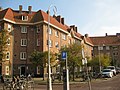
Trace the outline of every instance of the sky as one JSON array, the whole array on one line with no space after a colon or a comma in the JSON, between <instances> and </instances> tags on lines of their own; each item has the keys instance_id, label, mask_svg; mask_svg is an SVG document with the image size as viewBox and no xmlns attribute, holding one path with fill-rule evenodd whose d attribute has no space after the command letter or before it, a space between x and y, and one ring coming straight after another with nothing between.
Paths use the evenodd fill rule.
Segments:
<instances>
[{"instance_id":1,"label":"sky","mask_svg":"<svg viewBox=\"0 0 120 90\"><path fill-rule=\"evenodd\" d=\"M106 33L109 35L115 35L116 33L120 33L120 0L0 0L0 6L4 9L9 8L7 7L14 9L14 10L18 10L19 9L19 5L21 5L23 6L23 10L28 10L28 6L32 6L32 10L35 11L36 11L40 10L47 11L49 6L52 4L52 5L57 7L57 15L61 15L65 20L65 24L69 25L68 26L72 25L76 25L78 28L78 32L83 35L87 34L90 36L105 36L105 32ZM50 8L51 12L51 16L53 13L53 7Z\"/></svg>"}]
</instances>

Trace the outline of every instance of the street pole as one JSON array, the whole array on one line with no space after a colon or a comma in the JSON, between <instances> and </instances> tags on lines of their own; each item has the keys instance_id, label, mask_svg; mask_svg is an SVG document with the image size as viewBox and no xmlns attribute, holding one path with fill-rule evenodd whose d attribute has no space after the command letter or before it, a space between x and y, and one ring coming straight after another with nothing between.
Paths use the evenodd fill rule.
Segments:
<instances>
[{"instance_id":1,"label":"street pole","mask_svg":"<svg viewBox=\"0 0 120 90\"><path fill-rule=\"evenodd\" d=\"M48 85L47 90L52 90L52 86L51 77L51 72L50 59L50 32L49 34L50 30L50 9L53 5L50 5L48 9ZM55 14L55 10L57 10L55 6L53 7L55 8L54 12Z\"/></svg>"},{"instance_id":2,"label":"street pole","mask_svg":"<svg viewBox=\"0 0 120 90\"><path fill-rule=\"evenodd\" d=\"M66 90L69 90L69 73L68 66L67 53L66 54L66 76L67 82L66 80L67 88Z\"/></svg>"},{"instance_id":3,"label":"street pole","mask_svg":"<svg viewBox=\"0 0 120 90\"><path fill-rule=\"evenodd\" d=\"M82 61L84 65L85 63L87 77L88 81L88 84L89 90L91 90L91 82L89 76L87 63L87 59L85 58L84 49L82 47L82 55L83 59L82 60L84 61Z\"/></svg>"},{"instance_id":4,"label":"street pole","mask_svg":"<svg viewBox=\"0 0 120 90\"><path fill-rule=\"evenodd\" d=\"M98 46L99 48L98 47L99 51L99 69L100 69L99 73L101 73L101 65L100 54L100 46Z\"/></svg>"}]
</instances>

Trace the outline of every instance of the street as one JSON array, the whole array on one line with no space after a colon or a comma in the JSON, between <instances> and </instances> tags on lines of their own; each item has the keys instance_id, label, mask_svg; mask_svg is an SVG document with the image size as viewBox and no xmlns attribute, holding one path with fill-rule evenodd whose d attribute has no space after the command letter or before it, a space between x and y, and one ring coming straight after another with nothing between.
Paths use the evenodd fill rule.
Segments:
<instances>
[{"instance_id":1,"label":"street","mask_svg":"<svg viewBox=\"0 0 120 90\"><path fill-rule=\"evenodd\" d=\"M107 78L107 80L103 78L102 80L98 80L94 81L91 82L92 90L120 90L120 74L116 76L115 76L112 78ZM74 84L70 84L70 90L89 90L88 85L88 83L80 82L81 83ZM47 90L46 85L40 85L36 86L36 89L34 90ZM63 90L63 85L53 85L53 90Z\"/></svg>"},{"instance_id":2,"label":"street","mask_svg":"<svg viewBox=\"0 0 120 90\"><path fill-rule=\"evenodd\" d=\"M96 80L93 80L91 83L92 89L90 90L120 90L120 74L116 76L115 76L112 78L106 78L108 79L104 78ZM89 90L88 83L86 82L80 82L76 83L70 84L70 90ZM42 85L36 84L34 90L47 90L47 85ZM63 90L63 85L61 84L54 84L53 86L53 90ZM4 90L2 88L2 85L0 85L0 90Z\"/></svg>"}]
</instances>

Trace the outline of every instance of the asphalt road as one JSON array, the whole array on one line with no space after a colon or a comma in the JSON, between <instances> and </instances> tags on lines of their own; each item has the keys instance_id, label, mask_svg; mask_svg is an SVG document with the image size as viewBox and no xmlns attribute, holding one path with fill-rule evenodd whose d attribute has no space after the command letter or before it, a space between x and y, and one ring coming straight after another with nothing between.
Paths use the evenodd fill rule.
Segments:
<instances>
[{"instance_id":1,"label":"asphalt road","mask_svg":"<svg viewBox=\"0 0 120 90\"><path fill-rule=\"evenodd\" d=\"M91 84L91 90L120 90L120 73L119 75L112 77L114 78L109 78L105 79L105 78L101 80L92 81ZM81 82L76 84L71 84L70 86L70 90L89 90L88 83L87 82L85 83L82 82L81 84ZM47 90L46 85L40 85L35 87L37 88L34 90ZM63 90L63 85L53 85L53 90Z\"/></svg>"},{"instance_id":2,"label":"asphalt road","mask_svg":"<svg viewBox=\"0 0 120 90\"><path fill-rule=\"evenodd\" d=\"M115 77L106 79L104 78L105 79L96 80L92 81L91 84L91 90L120 90L120 74L116 76ZM79 82L81 83L71 84L70 85L70 90L89 90L88 83L86 82L87 83L83 82ZM35 86L34 90L47 90L47 85L35 85ZM63 90L63 85L61 84L57 84L53 85L53 90ZM1 84L0 86L0 90L2 90Z\"/></svg>"}]
</instances>

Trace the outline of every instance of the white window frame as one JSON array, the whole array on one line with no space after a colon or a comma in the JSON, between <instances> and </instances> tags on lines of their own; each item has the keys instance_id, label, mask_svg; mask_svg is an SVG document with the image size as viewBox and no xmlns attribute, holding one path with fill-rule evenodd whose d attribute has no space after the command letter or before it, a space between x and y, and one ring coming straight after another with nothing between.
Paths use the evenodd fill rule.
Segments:
<instances>
[{"instance_id":1,"label":"white window frame","mask_svg":"<svg viewBox=\"0 0 120 90\"><path fill-rule=\"evenodd\" d=\"M12 27L9 23L8 25L8 29L7 29L9 33L11 31Z\"/></svg>"},{"instance_id":2,"label":"white window frame","mask_svg":"<svg viewBox=\"0 0 120 90\"><path fill-rule=\"evenodd\" d=\"M21 39L21 46L27 46L27 39Z\"/></svg>"},{"instance_id":3,"label":"white window frame","mask_svg":"<svg viewBox=\"0 0 120 90\"><path fill-rule=\"evenodd\" d=\"M7 41L7 45L10 45L10 38L8 38Z\"/></svg>"},{"instance_id":4,"label":"white window frame","mask_svg":"<svg viewBox=\"0 0 120 90\"><path fill-rule=\"evenodd\" d=\"M38 26L37 29L37 33L40 33L40 26Z\"/></svg>"},{"instance_id":5,"label":"white window frame","mask_svg":"<svg viewBox=\"0 0 120 90\"><path fill-rule=\"evenodd\" d=\"M47 40L47 45L49 44L49 47L52 47L52 40L48 40L50 41Z\"/></svg>"},{"instance_id":6,"label":"white window frame","mask_svg":"<svg viewBox=\"0 0 120 90\"><path fill-rule=\"evenodd\" d=\"M110 46L106 46L106 50L110 50Z\"/></svg>"},{"instance_id":7,"label":"white window frame","mask_svg":"<svg viewBox=\"0 0 120 90\"><path fill-rule=\"evenodd\" d=\"M98 50L103 50L103 46L98 46Z\"/></svg>"},{"instance_id":8,"label":"white window frame","mask_svg":"<svg viewBox=\"0 0 120 90\"><path fill-rule=\"evenodd\" d=\"M5 75L9 75L9 66L5 66Z\"/></svg>"},{"instance_id":9,"label":"white window frame","mask_svg":"<svg viewBox=\"0 0 120 90\"><path fill-rule=\"evenodd\" d=\"M65 40L66 40L66 35L64 34L62 34L62 39Z\"/></svg>"},{"instance_id":10,"label":"white window frame","mask_svg":"<svg viewBox=\"0 0 120 90\"><path fill-rule=\"evenodd\" d=\"M22 60L26 60L26 52L20 52L20 59Z\"/></svg>"},{"instance_id":11,"label":"white window frame","mask_svg":"<svg viewBox=\"0 0 120 90\"><path fill-rule=\"evenodd\" d=\"M49 31L49 35L53 34L52 33L52 29L50 27L49 30L47 28L47 34Z\"/></svg>"},{"instance_id":12,"label":"white window frame","mask_svg":"<svg viewBox=\"0 0 120 90\"><path fill-rule=\"evenodd\" d=\"M21 26L21 33L27 33L27 27L25 26Z\"/></svg>"},{"instance_id":13,"label":"white window frame","mask_svg":"<svg viewBox=\"0 0 120 90\"><path fill-rule=\"evenodd\" d=\"M40 46L40 39L37 39L37 46Z\"/></svg>"},{"instance_id":14,"label":"white window frame","mask_svg":"<svg viewBox=\"0 0 120 90\"><path fill-rule=\"evenodd\" d=\"M28 16L22 16L22 21L28 21Z\"/></svg>"},{"instance_id":15,"label":"white window frame","mask_svg":"<svg viewBox=\"0 0 120 90\"><path fill-rule=\"evenodd\" d=\"M59 33L56 29L55 34L56 35L54 36L59 37Z\"/></svg>"},{"instance_id":16,"label":"white window frame","mask_svg":"<svg viewBox=\"0 0 120 90\"><path fill-rule=\"evenodd\" d=\"M10 52L8 50L6 53L6 60L10 60Z\"/></svg>"}]
</instances>

